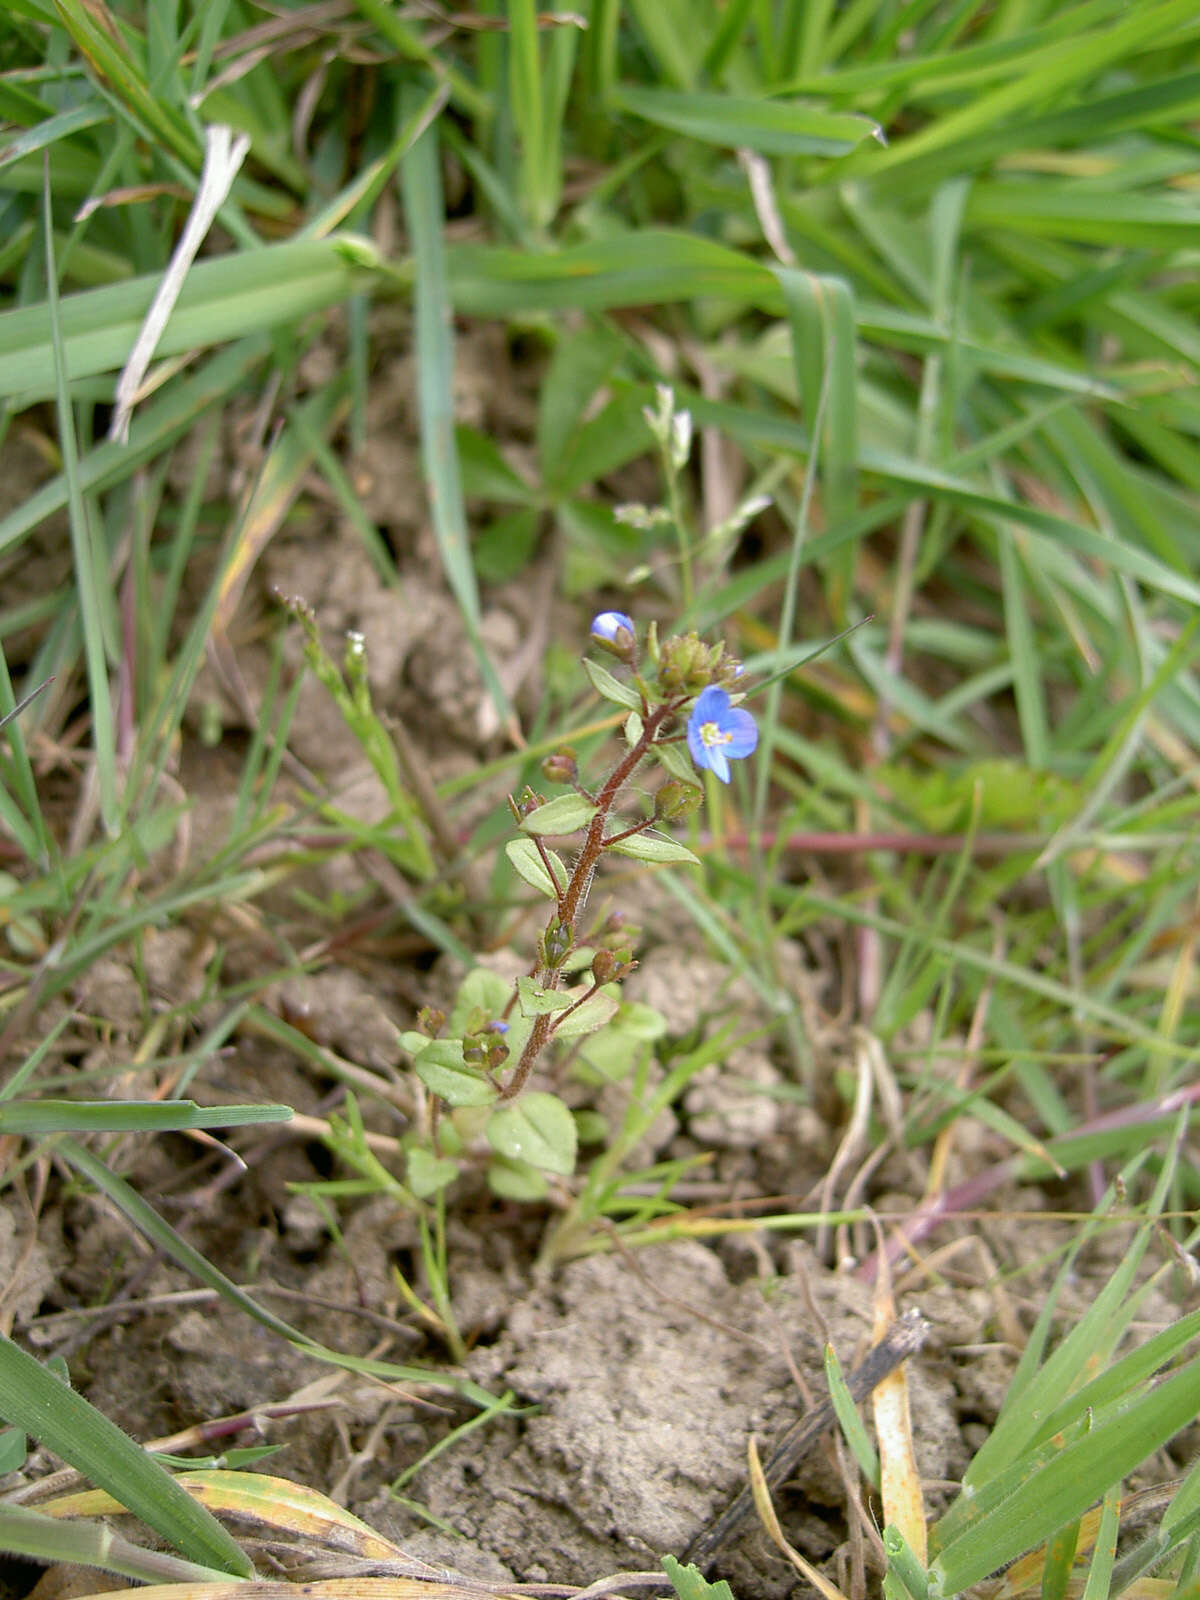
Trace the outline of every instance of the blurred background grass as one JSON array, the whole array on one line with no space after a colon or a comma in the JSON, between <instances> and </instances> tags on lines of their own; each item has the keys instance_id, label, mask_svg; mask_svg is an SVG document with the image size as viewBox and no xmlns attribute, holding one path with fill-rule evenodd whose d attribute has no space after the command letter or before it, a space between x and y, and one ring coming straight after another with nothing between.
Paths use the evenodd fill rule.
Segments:
<instances>
[{"instance_id":1,"label":"blurred background grass","mask_svg":"<svg viewBox=\"0 0 1200 1600\"><path fill-rule=\"evenodd\" d=\"M769 1006L801 1090L825 1094L811 1026L779 963L780 941L850 929L828 958L842 1013L880 1042L903 1095L878 1134L922 1151L933 1210L961 1117L977 1117L1012 1156L976 1176L973 1201L1001 1178L1081 1173L1080 1196L1100 1204L1116 1168L1135 1161L1126 1198L1173 1214L1185 1250L1198 1177L1178 1121L1197 1085L1198 552L1200 19L1193 0L845 0L596 0L568 13L502 0L470 8L333 0L298 6L11 0L0 41L0 431L0 716L46 682L0 746L3 1039L12 1046L106 954L206 907L255 906L313 857L370 847L388 863L395 921L455 955L491 933L467 889L470 868L506 826L463 809L481 774L521 785L563 732L598 739L596 706L553 693L543 709L515 706L480 624L493 585L550 580L545 606L576 605L581 629L599 601L730 639L769 688L755 773L709 807L703 880L671 878L680 913ZM404 553L358 487L384 316L411 341L421 466L438 559L490 706L488 765L431 795L346 680L341 705L389 793L389 816L369 826L298 803L277 787L297 692L280 664L242 751L230 828L218 849L170 870L188 795L176 777L188 706L206 660L236 683L237 607L262 552L312 503L333 507L359 535L383 586L404 587ZM459 418L454 346L488 323L536 390L531 430L499 439ZM216 218L165 325L123 442L107 437L123 367L200 190L210 189ZM665 383L695 419L698 448L659 516L617 516L631 484L654 507L653 441L641 414ZM182 1084L254 1010L257 994L230 990L220 1022L181 1047ZM209 469L230 417L253 436L253 473L212 493ZM244 160L214 189L211 128L244 135ZM38 1093L50 1036L7 1079L5 1099ZM805 670L785 670L808 648L849 627L846 639ZM151 1063L183 1034L160 1028L143 1041ZM312 964L296 941L276 951L282 973ZM412 736L427 747L442 712L433 702Z\"/></svg>"}]
</instances>

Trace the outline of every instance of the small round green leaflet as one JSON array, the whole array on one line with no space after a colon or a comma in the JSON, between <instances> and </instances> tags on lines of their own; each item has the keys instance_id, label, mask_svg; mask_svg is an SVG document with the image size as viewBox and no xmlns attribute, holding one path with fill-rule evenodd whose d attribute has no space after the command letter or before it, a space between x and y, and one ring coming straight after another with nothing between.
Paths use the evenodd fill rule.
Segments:
<instances>
[{"instance_id":1,"label":"small round green leaflet","mask_svg":"<svg viewBox=\"0 0 1200 1600\"><path fill-rule=\"evenodd\" d=\"M447 1034L452 1037L460 1037L478 1025L478 1017L498 1017L502 1015L511 993L511 985L497 974L485 968L477 967L471 970L461 984L447 1023ZM418 1054L419 1049L406 1042L409 1036L405 1035L402 1040L411 1053ZM535 853L537 848L528 841Z\"/></svg>"},{"instance_id":2,"label":"small round green leaflet","mask_svg":"<svg viewBox=\"0 0 1200 1600\"><path fill-rule=\"evenodd\" d=\"M489 1186L499 1198L524 1203L536 1202L546 1198L549 1186L544 1175L526 1162L512 1162L496 1154L489 1165L487 1175Z\"/></svg>"},{"instance_id":3,"label":"small round green leaflet","mask_svg":"<svg viewBox=\"0 0 1200 1600\"><path fill-rule=\"evenodd\" d=\"M554 1013L568 1010L574 1001L569 993L558 990L551 990L539 986L528 975L520 975L516 981L521 1011L524 1016L529 1017L544 1013Z\"/></svg>"},{"instance_id":4,"label":"small round green leaflet","mask_svg":"<svg viewBox=\"0 0 1200 1600\"><path fill-rule=\"evenodd\" d=\"M566 1106L554 1095L539 1090L524 1095L519 1102L499 1108L490 1117L486 1130L487 1141L497 1153L513 1161L525 1162L541 1170L567 1177L574 1169L577 1150L577 1132L574 1119Z\"/></svg>"}]
</instances>

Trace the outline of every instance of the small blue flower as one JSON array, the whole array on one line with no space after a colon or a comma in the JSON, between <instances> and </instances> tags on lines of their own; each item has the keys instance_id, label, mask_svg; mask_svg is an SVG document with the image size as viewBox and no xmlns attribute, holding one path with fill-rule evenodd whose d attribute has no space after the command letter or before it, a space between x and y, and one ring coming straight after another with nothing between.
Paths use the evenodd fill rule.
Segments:
<instances>
[{"instance_id":1,"label":"small blue flower","mask_svg":"<svg viewBox=\"0 0 1200 1600\"><path fill-rule=\"evenodd\" d=\"M626 614L613 611L599 613L591 623L590 633L593 638L612 644L620 643L618 636L622 629L633 638L635 632L633 620Z\"/></svg>"},{"instance_id":2,"label":"small blue flower","mask_svg":"<svg viewBox=\"0 0 1200 1600\"><path fill-rule=\"evenodd\" d=\"M687 724L687 742L692 758L697 768L711 770L722 783L730 783L729 759L741 759L750 755L758 743L758 730L753 716L745 710L733 707L728 692L716 686L709 686L703 690L696 700Z\"/></svg>"}]
</instances>

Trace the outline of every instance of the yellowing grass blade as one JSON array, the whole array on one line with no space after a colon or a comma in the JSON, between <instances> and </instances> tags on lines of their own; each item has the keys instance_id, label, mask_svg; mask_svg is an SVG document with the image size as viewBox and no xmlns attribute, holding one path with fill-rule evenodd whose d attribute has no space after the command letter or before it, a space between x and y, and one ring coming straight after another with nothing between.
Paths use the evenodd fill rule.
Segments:
<instances>
[{"instance_id":1,"label":"yellowing grass blade","mask_svg":"<svg viewBox=\"0 0 1200 1600\"><path fill-rule=\"evenodd\" d=\"M310 439L327 437L347 413L349 406L348 384L344 378L327 386L299 407L302 426L286 426L269 452L235 535L232 552L222 580L213 625L214 636L223 644L250 573L269 541L279 529L314 459Z\"/></svg>"},{"instance_id":2,"label":"yellowing grass blade","mask_svg":"<svg viewBox=\"0 0 1200 1600\"><path fill-rule=\"evenodd\" d=\"M295 1600L302 1595L304 1600L488 1600L488 1596L503 1600L507 1592L485 1585L389 1577L374 1577L305 1582L301 1585L270 1580L233 1583L187 1582L148 1586L124 1593L136 1594L137 1600ZM79 1600L112 1600L112 1591L83 1596Z\"/></svg>"},{"instance_id":3,"label":"yellowing grass blade","mask_svg":"<svg viewBox=\"0 0 1200 1600\"><path fill-rule=\"evenodd\" d=\"M842 1592L799 1554L786 1539L780 1527L758 1453L755 1439L751 1437L748 1444L748 1473L751 1492L755 1508L770 1538L801 1575L818 1590L825 1600L847 1600Z\"/></svg>"},{"instance_id":4,"label":"yellowing grass blade","mask_svg":"<svg viewBox=\"0 0 1200 1600\"><path fill-rule=\"evenodd\" d=\"M179 1474L174 1481L206 1509L276 1533L289 1534L362 1559L403 1563L411 1576L427 1580L437 1577L437 1569L406 1556L405 1552L320 1492L287 1480L256 1473L215 1470ZM85 1491L52 1499L39 1508L46 1515L64 1517L105 1515L123 1508L103 1491Z\"/></svg>"},{"instance_id":5,"label":"yellowing grass blade","mask_svg":"<svg viewBox=\"0 0 1200 1600\"><path fill-rule=\"evenodd\" d=\"M928 1560L926 1521L921 1484L914 1453L911 1418L905 1366L901 1364L876 1386L872 1398L880 1465L880 1480L884 1527L894 1527L901 1533L909 1549L924 1568ZM880 1340L896 1318L890 1275L881 1239L878 1256L880 1267L873 1316L874 1339Z\"/></svg>"}]
</instances>

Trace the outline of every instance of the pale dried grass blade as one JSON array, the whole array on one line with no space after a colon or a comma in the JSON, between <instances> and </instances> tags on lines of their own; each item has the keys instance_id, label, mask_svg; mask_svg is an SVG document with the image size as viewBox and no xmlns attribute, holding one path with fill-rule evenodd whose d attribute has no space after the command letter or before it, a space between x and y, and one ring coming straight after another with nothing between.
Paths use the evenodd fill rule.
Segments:
<instances>
[{"instance_id":1,"label":"pale dried grass blade","mask_svg":"<svg viewBox=\"0 0 1200 1600\"><path fill-rule=\"evenodd\" d=\"M901 1363L875 1387L872 1399L880 1466L880 1481L884 1527L895 1526L923 1568L928 1566L927 1524L920 1477L915 1458L910 1407L905 1366ZM880 1234L878 1251L880 1266L874 1302L874 1337L879 1340L896 1319L890 1274Z\"/></svg>"},{"instance_id":2,"label":"pale dried grass blade","mask_svg":"<svg viewBox=\"0 0 1200 1600\"><path fill-rule=\"evenodd\" d=\"M847 1600L842 1592L795 1550L783 1535L771 1498L770 1492L759 1456L755 1439L751 1436L748 1442L748 1478L754 1506L765 1529L772 1541L803 1577L818 1590L825 1600Z\"/></svg>"},{"instance_id":3,"label":"pale dried grass blade","mask_svg":"<svg viewBox=\"0 0 1200 1600\"><path fill-rule=\"evenodd\" d=\"M130 420L149 366L193 262L250 148L250 138L243 133L235 137L232 129L222 124L207 127L205 157L199 186L188 218L117 385L109 439L123 444L128 441Z\"/></svg>"}]
</instances>

